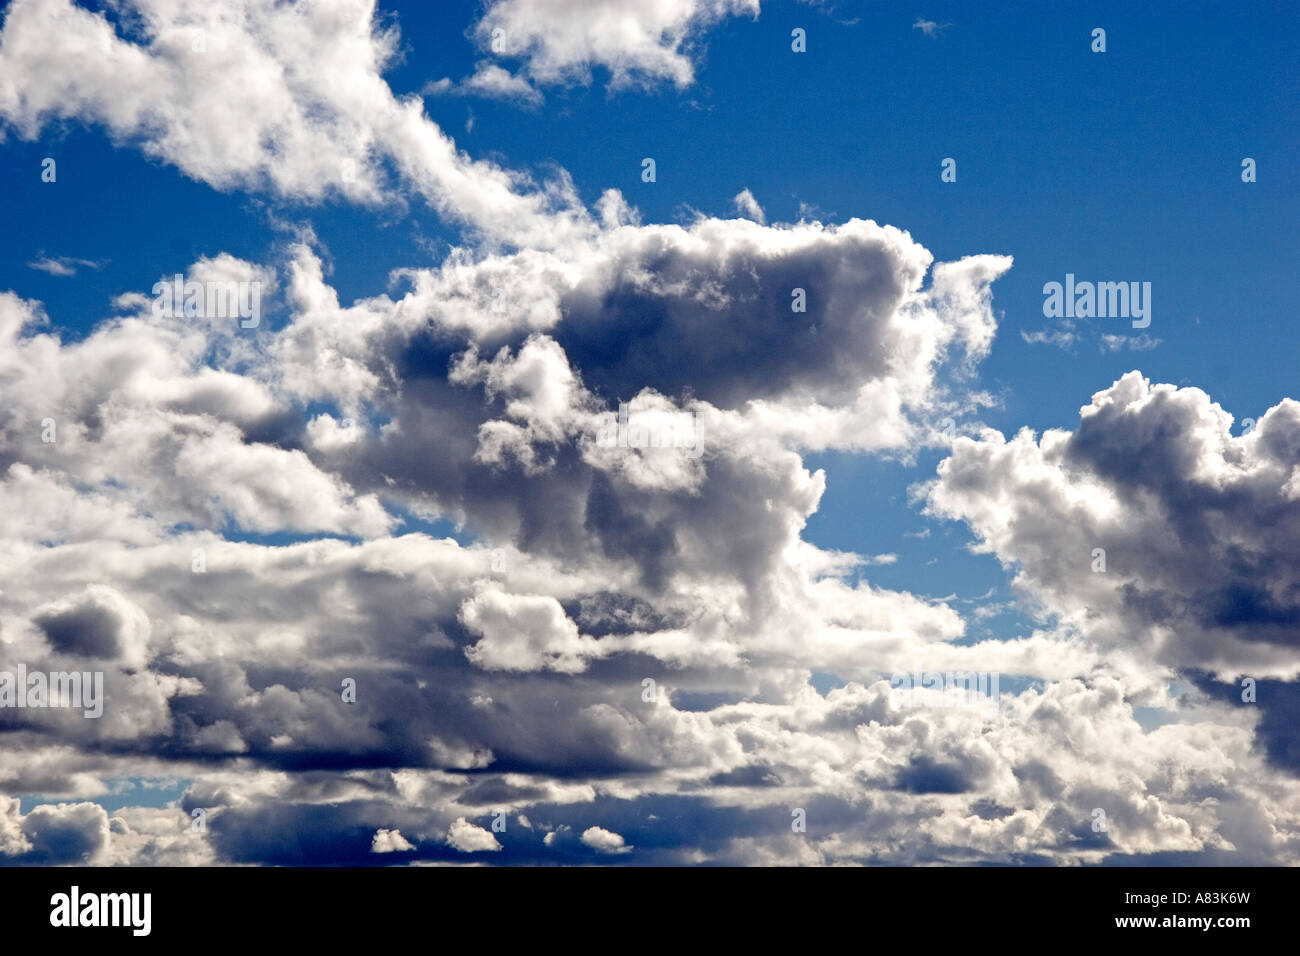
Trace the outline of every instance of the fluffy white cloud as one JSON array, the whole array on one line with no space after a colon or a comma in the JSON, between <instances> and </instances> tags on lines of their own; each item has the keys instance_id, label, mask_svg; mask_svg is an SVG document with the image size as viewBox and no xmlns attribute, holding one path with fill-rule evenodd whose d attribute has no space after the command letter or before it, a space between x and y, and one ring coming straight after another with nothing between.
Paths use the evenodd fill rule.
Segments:
<instances>
[{"instance_id":1,"label":"fluffy white cloud","mask_svg":"<svg viewBox=\"0 0 1300 956\"><path fill-rule=\"evenodd\" d=\"M461 605L461 620L469 630L482 636L477 642L465 650L466 656L478 666L493 670L536 670L544 668L561 672L576 672L585 669L585 657L599 653L594 639L580 637L576 626L565 614L558 601L549 596L507 595L496 589L486 589Z\"/></svg>"},{"instance_id":2,"label":"fluffy white cloud","mask_svg":"<svg viewBox=\"0 0 1300 956\"><path fill-rule=\"evenodd\" d=\"M603 854L617 854L630 852L631 847L626 846L623 836L594 825L582 833L581 842Z\"/></svg>"},{"instance_id":3,"label":"fluffy white cloud","mask_svg":"<svg viewBox=\"0 0 1300 956\"><path fill-rule=\"evenodd\" d=\"M397 99L381 77L400 47L398 31L377 25L374 0L330 0L310 4L197 2L193 0L134 0L131 17L115 22L66 0L18 0L7 8L0 44L0 114L23 138L34 139L49 122L74 118L102 125L114 137L139 144L144 151L219 189L256 189L295 199L316 199L335 193L361 203L380 203L392 192L382 167L390 162L402 184L442 212L494 240L542 247L591 225L565 181L541 190L523 176L466 156L425 114L418 98ZM492 72L478 84L500 85Z\"/></svg>"},{"instance_id":4,"label":"fluffy white cloud","mask_svg":"<svg viewBox=\"0 0 1300 956\"><path fill-rule=\"evenodd\" d=\"M488 851L499 851L501 846L491 832L470 823L463 818L459 818L453 822L448 830L446 841L448 845L463 853L468 853Z\"/></svg>"},{"instance_id":5,"label":"fluffy white cloud","mask_svg":"<svg viewBox=\"0 0 1300 956\"><path fill-rule=\"evenodd\" d=\"M376 853L408 852L415 849L414 845L404 838L399 830L381 828L376 831L372 843L371 852Z\"/></svg>"},{"instance_id":6,"label":"fluffy white cloud","mask_svg":"<svg viewBox=\"0 0 1300 956\"><path fill-rule=\"evenodd\" d=\"M680 88L693 82L694 68L688 49L696 33L726 17L740 15L758 16L760 0L662 0L651 4L634 0L494 0L475 27L475 37L484 49L508 57L523 58L526 74L538 83L590 83L590 69L595 64L609 70L613 87L668 81Z\"/></svg>"}]
</instances>

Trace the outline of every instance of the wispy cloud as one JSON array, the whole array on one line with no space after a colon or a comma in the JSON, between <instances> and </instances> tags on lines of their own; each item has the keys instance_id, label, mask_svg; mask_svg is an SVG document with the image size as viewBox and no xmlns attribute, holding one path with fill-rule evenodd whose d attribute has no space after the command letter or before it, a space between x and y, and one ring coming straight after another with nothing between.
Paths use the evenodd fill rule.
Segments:
<instances>
[{"instance_id":1,"label":"wispy cloud","mask_svg":"<svg viewBox=\"0 0 1300 956\"><path fill-rule=\"evenodd\" d=\"M734 197L733 201L737 209L742 215L755 221L762 225L766 225L767 220L764 212L750 190L746 188Z\"/></svg>"},{"instance_id":2,"label":"wispy cloud","mask_svg":"<svg viewBox=\"0 0 1300 956\"><path fill-rule=\"evenodd\" d=\"M474 74L459 81L454 81L447 77L426 84L421 91L421 95L448 95L477 96L538 107L544 100L544 96L525 79L495 64L480 61Z\"/></svg>"},{"instance_id":3,"label":"wispy cloud","mask_svg":"<svg viewBox=\"0 0 1300 956\"><path fill-rule=\"evenodd\" d=\"M919 17L913 25L913 29L920 29L926 37L936 37L953 24L949 23L939 23Z\"/></svg>"},{"instance_id":4,"label":"wispy cloud","mask_svg":"<svg viewBox=\"0 0 1300 956\"><path fill-rule=\"evenodd\" d=\"M1111 334L1102 334L1100 341L1100 347L1103 352L1114 352L1126 349L1133 351L1149 351L1155 349L1163 340L1151 337L1144 332L1136 336L1130 336Z\"/></svg>"},{"instance_id":5,"label":"wispy cloud","mask_svg":"<svg viewBox=\"0 0 1300 956\"><path fill-rule=\"evenodd\" d=\"M41 254L34 260L27 263L28 267L35 270L45 272L53 276L67 277L76 275L78 268L82 267L97 270L101 269L106 265L108 260L97 261L71 257L48 257Z\"/></svg>"},{"instance_id":6,"label":"wispy cloud","mask_svg":"<svg viewBox=\"0 0 1300 956\"><path fill-rule=\"evenodd\" d=\"M1021 339L1029 344L1046 344L1055 346L1066 350L1078 340L1077 334L1071 329L1066 326L1055 330L1044 329L1032 332L1020 331Z\"/></svg>"}]
</instances>

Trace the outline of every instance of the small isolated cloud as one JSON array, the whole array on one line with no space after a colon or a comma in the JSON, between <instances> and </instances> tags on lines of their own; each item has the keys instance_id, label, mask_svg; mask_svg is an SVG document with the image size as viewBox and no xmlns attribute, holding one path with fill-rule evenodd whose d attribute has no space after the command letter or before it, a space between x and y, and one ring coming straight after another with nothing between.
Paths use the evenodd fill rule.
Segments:
<instances>
[{"instance_id":1,"label":"small isolated cloud","mask_svg":"<svg viewBox=\"0 0 1300 956\"><path fill-rule=\"evenodd\" d=\"M97 270L102 269L107 261L97 261L71 257L49 257L41 255L34 260L27 263L28 267L35 270L45 272L53 276L67 277L76 275L77 269L83 267Z\"/></svg>"},{"instance_id":2,"label":"small isolated cloud","mask_svg":"<svg viewBox=\"0 0 1300 956\"><path fill-rule=\"evenodd\" d=\"M951 23L944 23L940 24L933 21L918 17L917 21L913 25L913 29L919 29L928 37L935 37L952 25Z\"/></svg>"},{"instance_id":3,"label":"small isolated cloud","mask_svg":"<svg viewBox=\"0 0 1300 956\"><path fill-rule=\"evenodd\" d=\"M448 845L464 853L488 851L500 851L502 847L491 832L468 822L464 817L455 820L449 828L446 840Z\"/></svg>"},{"instance_id":4,"label":"small isolated cloud","mask_svg":"<svg viewBox=\"0 0 1300 956\"><path fill-rule=\"evenodd\" d=\"M468 95L517 102L533 106L542 104L544 97L528 81L498 65L486 62L478 62L475 74L456 82L447 77L426 84L421 91L421 95Z\"/></svg>"},{"instance_id":5,"label":"small isolated cloud","mask_svg":"<svg viewBox=\"0 0 1300 956\"><path fill-rule=\"evenodd\" d=\"M750 190L746 188L734 197L733 201L738 211L744 216L757 222L761 225L766 225L766 216Z\"/></svg>"},{"instance_id":6,"label":"small isolated cloud","mask_svg":"<svg viewBox=\"0 0 1300 956\"><path fill-rule=\"evenodd\" d=\"M380 828L375 834L372 841L371 853L405 852L414 850L415 846L403 837L398 829L386 829Z\"/></svg>"},{"instance_id":7,"label":"small isolated cloud","mask_svg":"<svg viewBox=\"0 0 1300 956\"><path fill-rule=\"evenodd\" d=\"M1161 344L1162 340L1151 337L1144 332L1136 336L1130 336L1110 334L1102 334L1100 342L1100 347L1103 352L1112 352L1121 351L1126 348L1133 351L1149 351Z\"/></svg>"},{"instance_id":8,"label":"small isolated cloud","mask_svg":"<svg viewBox=\"0 0 1300 956\"><path fill-rule=\"evenodd\" d=\"M620 854L629 852L631 847L625 845L624 838L620 835L597 826L593 826L584 831L581 837L581 842L601 853L612 854Z\"/></svg>"},{"instance_id":9,"label":"small isolated cloud","mask_svg":"<svg viewBox=\"0 0 1300 956\"><path fill-rule=\"evenodd\" d=\"M972 610L972 614L976 619L981 621L990 619L996 617L1013 610L1015 606L1013 602L997 602L989 604L983 605L976 607Z\"/></svg>"},{"instance_id":10,"label":"small isolated cloud","mask_svg":"<svg viewBox=\"0 0 1300 956\"><path fill-rule=\"evenodd\" d=\"M800 200L798 204L797 216L798 222L806 222L813 221L826 222L831 221L834 217L834 213L826 211L818 205Z\"/></svg>"},{"instance_id":11,"label":"small isolated cloud","mask_svg":"<svg viewBox=\"0 0 1300 956\"><path fill-rule=\"evenodd\" d=\"M895 564L898 560L898 555L894 553L885 553L865 557L865 563L876 565L888 565Z\"/></svg>"},{"instance_id":12,"label":"small isolated cloud","mask_svg":"<svg viewBox=\"0 0 1300 956\"><path fill-rule=\"evenodd\" d=\"M1045 344L1068 350L1078 339L1078 335L1068 326L1052 330L1044 329L1033 332L1020 331L1021 339L1029 344Z\"/></svg>"}]
</instances>

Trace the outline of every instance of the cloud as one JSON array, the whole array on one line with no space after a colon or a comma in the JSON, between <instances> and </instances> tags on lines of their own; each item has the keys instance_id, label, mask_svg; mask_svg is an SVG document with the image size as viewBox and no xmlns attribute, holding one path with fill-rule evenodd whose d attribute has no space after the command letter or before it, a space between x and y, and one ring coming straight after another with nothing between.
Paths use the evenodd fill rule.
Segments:
<instances>
[{"instance_id":1,"label":"cloud","mask_svg":"<svg viewBox=\"0 0 1300 956\"><path fill-rule=\"evenodd\" d=\"M21 820L23 840L16 862L45 866L56 865L87 865L101 862L109 840L109 820L104 810L97 805L89 803L60 803L36 807Z\"/></svg>"},{"instance_id":2,"label":"cloud","mask_svg":"<svg viewBox=\"0 0 1300 956\"><path fill-rule=\"evenodd\" d=\"M1047 344L1069 351L1075 345L1092 335L1079 332L1075 321L1066 319L1053 328L1046 328L1030 332L1020 330L1020 338L1028 344ZM1125 350L1140 352L1154 350L1163 340L1150 337L1145 333L1133 336L1103 333L1096 337L1099 350L1104 353L1117 352Z\"/></svg>"},{"instance_id":3,"label":"cloud","mask_svg":"<svg viewBox=\"0 0 1300 956\"><path fill-rule=\"evenodd\" d=\"M470 823L463 818L458 818L451 825L448 831L446 840L447 844L463 853L468 853L501 850L501 846L491 832Z\"/></svg>"},{"instance_id":4,"label":"cloud","mask_svg":"<svg viewBox=\"0 0 1300 956\"><path fill-rule=\"evenodd\" d=\"M1107 334L1101 336L1100 348L1104 352L1110 352L1121 351L1126 348L1133 351L1149 351L1161 344L1162 340L1150 337L1145 333L1135 336L1130 336Z\"/></svg>"},{"instance_id":5,"label":"cloud","mask_svg":"<svg viewBox=\"0 0 1300 956\"><path fill-rule=\"evenodd\" d=\"M473 32L481 48L509 57L522 58L524 70L534 82L545 84L590 84L593 64L607 69L614 88L668 81L680 90L694 81L694 65L690 52L695 35L726 17L759 14L759 0L671 0L650 4L627 0L597 0L583 3L572 0L497 0L489 5Z\"/></svg>"},{"instance_id":6,"label":"cloud","mask_svg":"<svg viewBox=\"0 0 1300 956\"><path fill-rule=\"evenodd\" d=\"M461 606L461 620L471 632L481 635L480 640L465 649L466 656L477 665L488 669L529 671L543 668L570 673L585 669L585 657L600 653L595 641L581 636L558 602L549 596L530 596L508 595L496 589L488 589L476 595Z\"/></svg>"},{"instance_id":7,"label":"cloud","mask_svg":"<svg viewBox=\"0 0 1300 956\"><path fill-rule=\"evenodd\" d=\"M406 852L414 850L415 846L405 839L398 829L386 829L380 828L375 833L370 852L377 853Z\"/></svg>"},{"instance_id":8,"label":"cloud","mask_svg":"<svg viewBox=\"0 0 1300 956\"><path fill-rule=\"evenodd\" d=\"M1026 429L1010 440L988 430L977 440L958 438L927 495L929 513L969 522L983 549L1016 571L1016 585L1067 626L1100 645L1129 653L1180 674L1208 673L1226 682L1245 676L1294 682L1298 677L1296 625L1300 620L1300 556L1295 553L1300 476L1300 405L1288 398L1266 412L1246 435L1231 435L1232 417L1200 389L1153 384L1134 371L1093 396L1074 433L1051 429L1038 440Z\"/></svg>"},{"instance_id":9,"label":"cloud","mask_svg":"<svg viewBox=\"0 0 1300 956\"><path fill-rule=\"evenodd\" d=\"M1289 678L1298 674L1290 616L1300 594L1289 543L1300 445L1300 406L1288 399L1267 412L1248 436L1230 434L1231 416L1199 389L1152 384L1134 371L1094 395L1074 433L1051 429L1037 441L1025 430L1009 441L989 430L978 440L959 438L929 493L930 513L969 521L985 548L1019 569L1017 580L1057 612L1106 640L1146 648L1153 657L1173 665L1197 665L1228 673L1248 666ZM1106 572L1092 572L1094 547L1106 549Z\"/></svg>"},{"instance_id":10,"label":"cloud","mask_svg":"<svg viewBox=\"0 0 1300 956\"><path fill-rule=\"evenodd\" d=\"M142 610L110 587L92 584L78 597L48 605L33 617L33 623L39 627L56 652L103 660L122 660L131 666L145 665L150 627L149 620Z\"/></svg>"},{"instance_id":11,"label":"cloud","mask_svg":"<svg viewBox=\"0 0 1300 956\"><path fill-rule=\"evenodd\" d=\"M843 579L854 566L886 560L826 552L799 540L823 477L807 472L795 450L802 446L905 447L913 421L931 413L937 368L986 352L994 329L985 284L1010 264L994 257L931 267L926 252L889 229L854 221L836 229L702 221L691 228L619 226L595 246L572 249L567 273L553 254L510 254L414 274L410 293L341 306L305 244L282 266L289 318L279 329L248 332L210 320L182 326L145 309L106 322L82 342L65 344L40 331L39 309L11 296L0 311L9 370L42 376L41 405L16 405L6 435L6 633L24 635L17 650L38 664L72 615L115 605L85 595L88 580L107 581L149 626L132 631L139 674L112 671L104 728L58 724L65 743L110 733L123 761L153 760L196 779L186 805L217 807L205 845L221 858L248 862L320 862L370 854L377 830L398 830L420 860L497 847L505 859L569 859L581 840L541 839L568 824L578 834L598 825L588 814L611 812L601 779L615 775L630 806L681 800L694 821L711 820L715 808L741 814L716 842L693 830L665 843L644 834L644 823L606 815L600 826L660 848L661 860L940 859L975 845L986 858L1074 853L1051 814L1086 821L1100 757L1090 751L1069 766L1056 733L1038 731L1044 707L1080 707L1103 694L1112 713L1106 739L1142 734L1123 700L1126 691L1098 682L1099 656L1048 635L954 645L964 621L945 605ZM782 328L791 273L813 276L808 317L821 325L821 348L776 358L762 376L719 353L691 401L655 366L600 346L603 324L656 314L668 328L750 321L753 337ZM1089 681L1010 708L995 732L958 713L909 714L895 709L881 671L982 669ZM601 447L592 438L614 398L633 396L632 411L696 409L707 452L698 460L673 449ZM1089 853L1179 850L1209 845L1216 822L1170 790L1173 809ZM275 547L222 539L229 518L262 530L308 526L326 534L354 503L373 500L377 522L354 540L309 540ZM75 792L82 766L67 755L52 763L38 736L19 730L7 786ZM955 803L923 831L930 843L897 838L915 826L924 800L956 800L998 778L998 805L1014 808L981 838ZM832 821L811 843L786 846L761 809L822 794ZM224 435L199 467L169 467L167 495L128 435L165 447L181 434L201 447ZM455 514L482 544L396 533L398 514ZM516 832L498 838L468 821L503 804L545 825L533 842ZM336 849L314 857L260 835L285 813ZM123 612L79 632L104 652L120 652ZM863 382L910 401L861 419ZM493 285L536 312L480 310ZM851 682L823 698L807 684L812 668ZM53 448L39 441L41 416L53 407L62 426ZM132 376L94 377L111 355L137 363ZM1133 693L1152 693L1136 664L1115 659ZM334 404L356 419L308 417L305 402ZM229 470L273 435L276 443L240 475ZM836 325L838 296L853 304L859 326ZM919 752L905 722L925 719L931 736ZM867 285L839 262L873 263L877 278ZM861 789L905 800L893 817ZM1015 763L990 756L1016 734ZM256 770L202 768L237 757ZM754 315L765 284L778 302ZM354 678L356 703L344 703L343 678ZM801 424L809 394L824 408ZM191 569L195 548L205 552L206 573ZM1050 807L1033 787L1054 782ZM661 686L648 705L643 679ZM1226 754L1250 732L1222 740Z\"/></svg>"},{"instance_id":12,"label":"cloud","mask_svg":"<svg viewBox=\"0 0 1300 956\"><path fill-rule=\"evenodd\" d=\"M442 214L492 241L540 246L591 227L568 182L559 181L540 188L527 177L469 157L425 115L418 97L396 98L380 75L396 57L401 42L396 27L380 27L371 0L337 0L290 6L267 0L241 4L210 4L198 12L156 0L141 0L130 40L119 35L105 16L61 0L19 0L7 9L0 46L0 117L24 139L34 140L49 123L73 118L104 127L110 134L218 189L263 191L289 200L314 200L336 195L374 206L412 192ZM475 89L502 90L501 76L489 69L475 81Z\"/></svg>"},{"instance_id":13,"label":"cloud","mask_svg":"<svg viewBox=\"0 0 1300 956\"><path fill-rule=\"evenodd\" d=\"M733 201L738 212L764 226L767 222L765 214L750 190L746 188L734 197Z\"/></svg>"},{"instance_id":14,"label":"cloud","mask_svg":"<svg viewBox=\"0 0 1300 956\"><path fill-rule=\"evenodd\" d=\"M1028 332L1021 330L1020 335L1023 341L1029 344L1049 344L1067 350L1078 341L1079 336L1073 329L1073 324L1069 323L1060 328L1052 330L1044 329Z\"/></svg>"},{"instance_id":15,"label":"cloud","mask_svg":"<svg viewBox=\"0 0 1300 956\"><path fill-rule=\"evenodd\" d=\"M429 83L420 91L424 95L471 95L516 102L532 106L540 105L545 97L527 81L496 64L484 61L477 64L475 73L459 82L446 78Z\"/></svg>"},{"instance_id":16,"label":"cloud","mask_svg":"<svg viewBox=\"0 0 1300 956\"><path fill-rule=\"evenodd\" d=\"M833 551L804 540L831 477L805 457L830 450L909 462L960 409L982 407L972 373L995 345L994 283L1013 263L994 253L941 262L904 230L870 221L765 223L740 193L743 218L650 224L614 189L587 208L562 172L549 185L462 154L412 99L398 101L380 78L399 41L364 2L210 4L195 14L148 2L130 32L67 2L20 0L7 13L0 52L0 114L28 139L58 120L80 118L218 188L374 203L427 199L464 243L432 267L397 270L390 290L345 302L327 280L327 251L305 230L265 264L218 253L185 269L195 281L259 281L276 320L247 329L221 315L157 316L145 288L118 296L114 314L74 341L52 330L38 302L0 294L0 376L10 397L0 421L0 611L6 661L36 670L90 662L106 674L102 721L55 708L1 711L0 789L33 798L30 812L0 797L0 852L7 863L352 864L431 862L613 863L633 846L643 863L1103 863L1191 853L1229 862L1295 864L1293 727L1300 405L1286 399L1238 438L1209 396L1128 375L1095 396L1074 430L1006 437L968 422L921 498L930 517L961 520L1012 573L1035 628L1020 639L973 639L959 603L876 586L870 570L896 557ZM757 12L751 3L601 4L576 17L563 3L509 1L489 6L474 36L512 32L523 82L581 82L596 63L619 83L692 80L692 38L719 17ZM893 672L992 671L1007 677L997 708L912 706L894 693ZM114 781L144 775L188 780L178 807L103 810ZM1261 705L1250 709L1224 692L1239 675L1258 675ZM496 834L475 823L500 812L521 824ZM1138 707L1160 708L1170 721L1145 730ZM790 830L790 807L807 810L807 833ZM1098 807L1114 825L1092 829Z\"/></svg>"},{"instance_id":17,"label":"cloud","mask_svg":"<svg viewBox=\"0 0 1300 956\"><path fill-rule=\"evenodd\" d=\"M82 267L97 270L102 269L106 262L69 257L49 257L41 255L27 264L30 269L45 272L53 276L66 277L76 275L78 267Z\"/></svg>"},{"instance_id":18,"label":"cloud","mask_svg":"<svg viewBox=\"0 0 1300 956\"><path fill-rule=\"evenodd\" d=\"M1144 737L1127 698L1157 695L1144 648L1111 645L1100 630L1079 645L1042 631L1022 640L957 644L966 624L948 605L848 580L852 569L886 560L820 550L801 540L826 480L803 467L801 447L903 450L937 408L937 369L985 355L995 330L987 284L1010 264L994 256L932 266L926 251L896 231L858 220L833 228L703 220L689 227L620 225L565 252L503 254L414 272L408 294L340 304L309 245L295 245L275 268L288 317L275 329L160 318L136 299L78 343L45 333L38 307L11 295L0 302L4 374L44 384L20 389L3 434L5 534L0 602L15 654L35 668L51 653L107 654L107 706L102 724L53 712L7 725L11 746L3 784L12 791L94 796L99 776L147 765L194 780L181 808L213 811L196 853L244 863L364 861L381 830L404 833L403 859L441 861L484 850L508 861L579 861L593 827L619 834L659 862L1010 860L1031 852L1051 861L1214 847L1227 815L1269 803L1276 780L1258 764L1209 812L1195 796L1249 745L1251 729L1213 701ZM802 275L821 343L783 356L742 342L743 360L708 351L692 396L661 368L606 346L606 328L629 326L648 343L743 324L759 342L789 326L791 276ZM1001 723L963 712L899 710L884 675L917 667L1039 675L1046 689L1005 697ZM593 436L622 398L636 414L697 413L705 454L694 460L675 448L600 446ZM174 858L179 848L139 830L92 845L113 858ZM401 530L401 520L450 514L479 540L470 545ZM266 545L224 538L234 526L348 536ZM1254 430L1256 456L1287 450L1285 405ZM1197 787L1162 776L1156 753L1196 749ZM500 806L538 823L497 836L471 822ZM1251 823L1240 837L1254 860L1287 858L1281 846ZM773 808L809 807L810 839L796 844ZM1127 822L1105 843L1082 828L1097 805ZM685 824L667 837L636 816L673 806ZM958 439L942 480L947 485L985 439ZM986 790L1006 815L967 820L969 803ZM1010 490L987 510L1014 514L1035 496ZM273 837L284 826L317 834L316 850ZM848 682L822 696L808 684L813 670ZM879 389L899 396L886 416L869 399ZM40 420L55 414L59 441L42 443ZM222 276L269 268L222 259ZM90 756L102 737L114 739L113 758ZM1159 806L1134 799L1133 773ZM345 678L356 681L355 703L339 694ZM494 284L508 307L493 314Z\"/></svg>"},{"instance_id":19,"label":"cloud","mask_svg":"<svg viewBox=\"0 0 1300 956\"><path fill-rule=\"evenodd\" d=\"M621 854L629 852L633 848L625 845L624 838L618 834L596 826L585 829L581 836L581 841L588 846L603 854Z\"/></svg>"},{"instance_id":20,"label":"cloud","mask_svg":"<svg viewBox=\"0 0 1300 956\"><path fill-rule=\"evenodd\" d=\"M949 608L839 578L866 558L821 551L798 540L802 519L816 507L821 485L782 443L802 440L796 431L756 440L752 405L705 406L709 454L694 464L671 449L594 449L581 444L593 405L571 363L589 353L582 334L566 338L562 322L486 359L431 362L447 382L426 392L415 388L409 351L425 332L401 327L402 305L375 299L340 310L304 248L291 263L292 321L240 359L246 375L190 363L174 344L141 367L176 383L159 392L138 374L114 404L156 420L155 396L193 396L192 384L221 371L203 418L242 423L235 435L276 428L283 442L306 441L307 419L290 398L303 391L336 402L361 394L389 423L378 430L359 418L356 439L298 449L311 467L404 510L424 500L457 510L487 541L472 548L415 534L268 546L220 540L221 514L189 509L183 531L134 491L150 482L123 457L114 483L93 482L118 445L69 412L70 446L41 449L35 410L20 406L9 447L47 456L39 468L15 461L1 487L24 521L9 526L6 615L20 622L34 661L68 615L113 605L84 596L86 579L105 580L150 623L134 656L168 673L118 677L107 714L124 760L159 759L196 778L191 805L225 807L212 821L211 848L223 858L267 862L316 861L264 837L273 799L335 842L334 861L371 850L377 829L414 833L412 856L438 860L430 837L459 853L495 848L517 860L575 852L567 841L505 842L467 821L503 803L584 834L600 777L615 773L631 806L678 798L701 825L720 806L742 815L718 840L701 844L694 829L665 844L635 837L646 825L605 819L637 844L729 862L775 859L925 861L975 850L985 857L1186 850L1211 845L1218 822L1154 777L1154 756L1141 777L1169 808L1143 817L1121 784L1147 746L1124 695L1153 691L1133 665L1131 689L1095 674L1099 658L1041 635L1024 641L953 645L964 625ZM908 670L923 666L1041 674L1064 684L1012 704L996 729L958 712L910 713L891 704L880 670ZM883 375L918 375L923 397L940 341L985 343L981 299L936 276L942 290L887 298L932 329L896 340L921 350L920 366L896 359ZM8 356L49 369L48 382L79 380L59 369L85 348L148 357L144 342L174 342L171 325L129 318L108 323L82 343L63 345L45 335L10 341ZM809 798L809 787L828 801L813 843L786 847L780 830L760 825L761 808ZM17 736L10 787L73 788L75 760L56 778L38 738ZM909 841L923 801L961 798L1000 779L995 799L1013 812L970 829L956 801ZM1045 713L1087 714L1101 707L1107 727L1068 731L1074 739L1127 740L1126 748L1061 752L1059 731L1041 731ZM1068 835L1101 800L1133 818L1121 840L1076 846ZM268 514L267 528L292 521L260 478L202 486L251 496L236 515ZM299 379L298 365L333 347L355 372ZM796 243L856 243L889 235L864 224L833 234L810 230ZM1257 454L1285 444L1285 407L1256 428ZM380 767L365 789L341 776L317 785L297 773ZM809 668L845 675L853 682L821 698L807 685ZM77 631L109 651L121 643L121 611L110 625ZM498 421L521 429L516 446L483 444L483 426ZM827 374L813 361L789 368L798 391L817 386ZM204 771L194 762L238 756L262 772ZM1126 754L1106 795L1092 790L1110 752ZM976 443L959 438L942 480L948 485ZM7 328L36 321L36 308L10 298ZM1222 753L1238 751L1250 730L1224 723ZM172 471L179 498L211 469ZM906 801L888 818L862 788ZM1033 496L1011 491L988 511L1010 513ZM690 302L694 288L665 282L665 302ZM642 698L647 668L664 687L651 706ZM903 728L920 719L930 727L923 750ZM627 368L610 394L646 388ZM288 347L310 328L319 347L313 354ZM340 680L357 679L357 703L340 701ZM341 818L313 809L324 799L349 806ZM201 323L197 333L223 341L237 333ZM659 453L691 467L679 474L654 463ZM724 244L712 260L715 276L728 275ZM205 549L207 573L192 572L193 548ZM1276 859L1274 845L1256 835L1258 858ZM387 384L392 368L408 368L405 388ZM108 443L93 455L78 453L80 441ZM1266 797L1240 788L1230 805ZM668 231L663 237L688 245L692 233ZM425 434L422 416L438 413L438 427ZM499 572L488 548L503 545ZM429 470L435 460L466 472ZM95 493L67 499L74 484ZM504 278L501 261L480 267ZM850 823L865 813L874 830Z\"/></svg>"},{"instance_id":21,"label":"cloud","mask_svg":"<svg viewBox=\"0 0 1300 956\"><path fill-rule=\"evenodd\" d=\"M933 38L941 35L941 33L952 25L951 23L938 23L919 17L913 25L913 29L920 29L925 36Z\"/></svg>"}]
</instances>

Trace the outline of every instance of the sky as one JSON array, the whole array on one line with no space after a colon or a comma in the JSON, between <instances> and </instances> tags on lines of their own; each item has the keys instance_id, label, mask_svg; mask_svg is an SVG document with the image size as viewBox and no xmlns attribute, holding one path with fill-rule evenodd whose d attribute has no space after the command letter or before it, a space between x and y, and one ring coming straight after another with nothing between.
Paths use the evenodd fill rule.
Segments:
<instances>
[{"instance_id":1,"label":"sky","mask_svg":"<svg viewBox=\"0 0 1300 956\"><path fill-rule=\"evenodd\" d=\"M1296 403L1298 5L943 3L535 0L427 4L13 0L0 27L0 495L7 515L0 606L0 861L11 863L1034 864L1295 863L1300 851L1300 552L1300 404ZM5 704L2 673L29 670L103 672L104 716ZM1049 282L1142 288L1150 318L1048 315ZM162 314L157 283L173 278L257 292L251 313ZM998 674L996 711L900 693L901 674ZM598 438L623 403L652 431L687 427L699 453Z\"/></svg>"}]
</instances>

